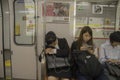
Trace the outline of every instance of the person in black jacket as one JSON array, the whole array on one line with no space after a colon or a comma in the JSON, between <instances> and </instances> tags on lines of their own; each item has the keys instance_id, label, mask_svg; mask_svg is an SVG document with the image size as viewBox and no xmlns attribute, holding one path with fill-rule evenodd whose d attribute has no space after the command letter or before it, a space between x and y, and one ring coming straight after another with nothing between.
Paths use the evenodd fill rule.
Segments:
<instances>
[{"instance_id":1,"label":"person in black jacket","mask_svg":"<svg viewBox=\"0 0 120 80\"><path fill-rule=\"evenodd\" d=\"M55 55L53 56L64 58L69 56L69 47L66 39L64 38L57 38L56 34L52 31L50 31L46 34L45 38L46 46L45 47L45 51L46 55ZM47 65L47 70L48 80L60 80L58 79L65 80L69 80L71 76L70 66L66 66L53 68L48 68L48 67Z\"/></svg>"},{"instance_id":2,"label":"person in black jacket","mask_svg":"<svg viewBox=\"0 0 120 80\"><path fill-rule=\"evenodd\" d=\"M85 68L84 70L86 69L86 71L88 67L89 68L88 66L87 68L83 67L84 63L87 64L88 64L87 61L90 57L91 59L91 55L94 55L94 51L95 47L93 41L93 36L92 29L88 26L84 26L81 31L77 41L73 42L71 48L71 50L72 56L76 56L79 58L77 59L76 59L73 57L72 60L73 58L72 63L72 68L73 72L76 72L73 74L76 79L79 80L108 80L108 78L104 75L103 71L99 70L100 71L99 73L101 74L93 76L90 75L94 73L90 72L92 73L88 75L85 75L89 73L82 73L83 70L81 70L82 67L82 69ZM79 59L81 57L78 57L80 55L80 53L84 55L87 51L88 55L88 57L87 55L85 60L82 60L85 62L77 61L82 59ZM93 67L90 68L93 70L94 70L94 66L95 68L94 64ZM75 54L78 52L79 52L79 55ZM97 71L96 75L98 73ZM92 65L91 63L90 67L91 65ZM86 72L88 72L87 70Z\"/></svg>"}]
</instances>

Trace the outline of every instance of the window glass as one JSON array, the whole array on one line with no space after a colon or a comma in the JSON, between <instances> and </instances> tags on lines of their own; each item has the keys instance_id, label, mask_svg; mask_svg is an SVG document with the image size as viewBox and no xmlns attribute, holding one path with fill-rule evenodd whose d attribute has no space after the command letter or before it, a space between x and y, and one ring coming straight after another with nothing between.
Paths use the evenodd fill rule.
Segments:
<instances>
[{"instance_id":1,"label":"window glass","mask_svg":"<svg viewBox=\"0 0 120 80\"><path fill-rule=\"evenodd\" d=\"M15 19L14 24L14 39L16 44L33 44L34 42L34 37L35 33L34 35L35 31L35 5L33 0L15 0L14 5L14 15L15 13L14 18L15 18L14 21Z\"/></svg>"}]
</instances>

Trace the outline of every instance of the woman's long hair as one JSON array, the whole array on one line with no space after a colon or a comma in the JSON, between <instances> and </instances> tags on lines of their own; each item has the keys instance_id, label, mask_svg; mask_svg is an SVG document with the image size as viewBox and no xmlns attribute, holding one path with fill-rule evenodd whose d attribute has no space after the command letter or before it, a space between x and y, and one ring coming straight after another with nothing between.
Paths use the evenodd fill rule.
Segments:
<instances>
[{"instance_id":1,"label":"woman's long hair","mask_svg":"<svg viewBox=\"0 0 120 80\"><path fill-rule=\"evenodd\" d=\"M93 47L93 36L92 29L88 26L84 26L81 31L78 39L78 49L80 49L80 47L81 47L84 40L83 39L83 34L87 32L90 34L91 38L87 43L88 45L92 45Z\"/></svg>"}]
</instances>

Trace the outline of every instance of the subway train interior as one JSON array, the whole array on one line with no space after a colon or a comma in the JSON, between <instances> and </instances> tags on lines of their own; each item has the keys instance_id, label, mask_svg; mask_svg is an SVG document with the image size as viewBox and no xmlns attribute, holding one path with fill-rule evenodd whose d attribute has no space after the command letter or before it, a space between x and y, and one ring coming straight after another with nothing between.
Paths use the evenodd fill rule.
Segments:
<instances>
[{"instance_id":1,"label":"subway train interior","mask_svg":"<svg viewBox=\"0 0 120 80\"><path fill-rule=\"evenodd\" d=\"M69 45L70 48L72 43L72 42L76 40L79 36L79 34L83 26L89 26L92 28L93 34L93 39L96 47L94 52L97 57L99 57L99 46L107 40L109 40L109 36L112 32L116 31L120 31L120 0L0 0L0 80L47 80L46 65L46 61L45 56L43 56L40 62L39 59L39 55L43 53L42 52L45 47L45 34L49 31L54 31L58 37L62 38L66 38L67 41ZM62 5L63 7L64 12L58 12L55 8L60 6L58 5Z\"/></svg>"}]
</instances>

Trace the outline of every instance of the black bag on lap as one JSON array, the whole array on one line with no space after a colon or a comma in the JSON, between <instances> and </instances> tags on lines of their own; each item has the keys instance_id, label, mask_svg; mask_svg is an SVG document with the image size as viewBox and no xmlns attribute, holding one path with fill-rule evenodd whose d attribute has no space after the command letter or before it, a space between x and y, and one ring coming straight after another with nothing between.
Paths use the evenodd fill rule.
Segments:
<instances>
[{"instance_id":1,"label":"black bag on lap","mask_svg":"<svg viewBox=\"0 0 120 80\"><path fill-rule=\"evenodd\" d=\"M105 62L107 70L108 70L110 75L117 77L120 77L120 64L111 63L107 62Z\"/></svg>"},{"instance_id":2,"label":"black bag on lap","mask_svg":"<svg viewBox=\"0 0 120 80\"><path fill-rule=\"evenodd\" d=\"M75 61L76 64L80 73L84 75L86 75L92 77L96 77L100 75L103 70L103 68L101 64L97 58L96 59L95 55L91 54L87 51L73 51L73 54Z\"/></svg>"},{"instance_id":3,"label":"black bag on lap","mask_svg":"<svg viewBox=\"0 0 120 80\"><path fill-rule=\"evenodd\" d=\"M47 66L49 69L54 68L66 67L70 67L69 59L66 57L65 58L61 57L57 57L53 54L47 54L46 56Z\"/></svg>"}]
</instances>

